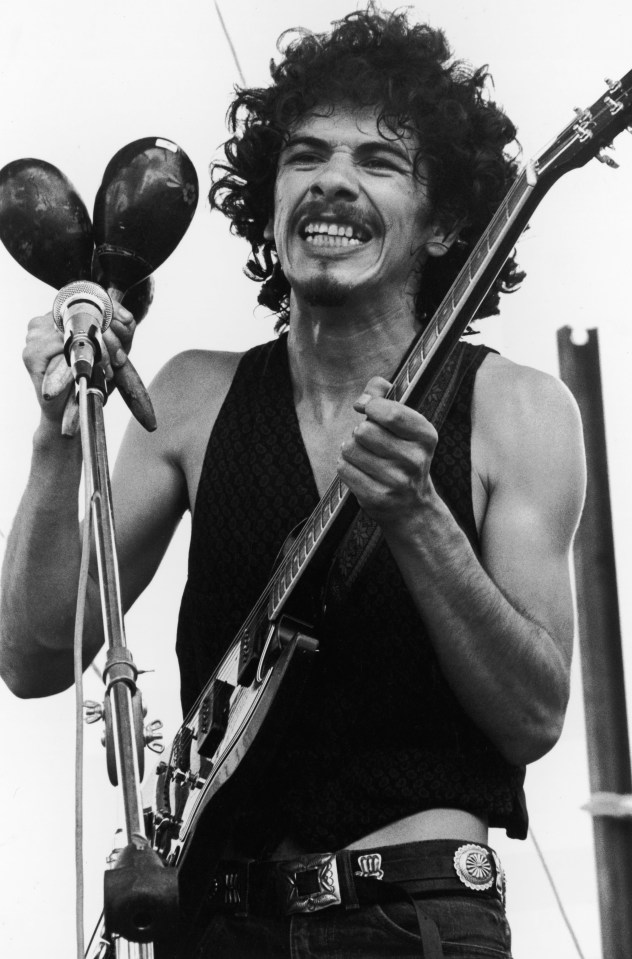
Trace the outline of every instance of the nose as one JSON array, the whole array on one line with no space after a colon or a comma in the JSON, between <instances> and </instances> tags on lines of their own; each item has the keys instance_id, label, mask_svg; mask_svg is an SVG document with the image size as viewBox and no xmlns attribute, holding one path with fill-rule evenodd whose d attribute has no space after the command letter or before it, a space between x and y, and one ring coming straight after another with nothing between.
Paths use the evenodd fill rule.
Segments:
<instances>
[{"instance_id":1,"label":"nose","mask_svg":"<svg viewBox=\"0 0 632 959\"><path fill-rule=\"evenodd\" d=\"M358 180L353 161L345 156L335 155L319 167L318 171L310 187L310 191L313 196L329 200L355 200L359 194Z\"/></svg>"}]
</instances>

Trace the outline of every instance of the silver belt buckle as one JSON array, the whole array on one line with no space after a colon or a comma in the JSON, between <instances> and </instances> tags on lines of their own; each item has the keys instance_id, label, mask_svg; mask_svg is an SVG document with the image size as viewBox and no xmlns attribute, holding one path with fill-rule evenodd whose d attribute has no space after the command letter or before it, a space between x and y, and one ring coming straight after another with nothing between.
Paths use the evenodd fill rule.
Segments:
<instances>
[{"instance_id":1,"label":"silver belt buckle","mask_svg":"<svg viewBox=\"0 0 632 959\"><path fill-rule=\"evenodd\" d=\"M326 853L279 863L278 869L283 907L286 915L298 913L310 913L331 906L341 904L339 877L335 854Z\"/></svg>"},{"instance_id":2,"label":"silver belt buckle","mask_svg":"<svg viewBox=\"0 0 632 959\"><path fill-rule=\"evenodd\" d=\"M494 872L491 856L485 848L470 842L459 847L454 855L454 868L457 876L462 883L470 889L478 892L490 890L494 881Z\"/></svg>"}]
</instances>

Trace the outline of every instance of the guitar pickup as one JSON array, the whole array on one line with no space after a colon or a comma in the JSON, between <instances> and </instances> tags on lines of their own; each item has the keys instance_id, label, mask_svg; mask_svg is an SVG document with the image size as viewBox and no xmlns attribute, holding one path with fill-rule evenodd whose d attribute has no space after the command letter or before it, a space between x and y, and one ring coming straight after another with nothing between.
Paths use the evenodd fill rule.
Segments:
<instances>
[{"instance_id":1,"label":"guitar pickup","mask_svg":"<svg viewBox=\"0 0 632 959\"><path fill-rule=\"evenodd\" d=\"M201 756L211 759L226 733L229 713L230 699L235 687L227 682L216 679L202 701L199 711L199 721L197 751Z\"/></svg>"},{"instance_id":2,"label":"guitar pickup","mask_svg":"<svg viewBox=\"0 0 632 959\"><path fill-rule=\"evenodd\" d=\"M238 671L238 685L245 687L251 685L257 675L257 668L264 648L266 636L266 628L271 628L266 619L265 626L260 622L255 629L244 628L241 635Z\"/></svg>"}]
</instances>

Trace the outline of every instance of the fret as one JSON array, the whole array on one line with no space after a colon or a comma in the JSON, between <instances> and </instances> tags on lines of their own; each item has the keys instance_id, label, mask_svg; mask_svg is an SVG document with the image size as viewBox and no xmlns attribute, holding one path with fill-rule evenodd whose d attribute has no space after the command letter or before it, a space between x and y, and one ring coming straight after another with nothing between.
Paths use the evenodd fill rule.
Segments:
<instances>
[{"instance_id":1,"label":"fret","mask_svg":"<svg viewBox=\"0 0 632 959\"><path fill-rule=\"evenodd\" d=\"M416 346L411 357L408 364L408 369L413 377L417 370L421 364L423 356L423 350L417 347Z\"/></svg>"},{"instance_id":2,"label":"fret","mask_svg":"<svg viewBox=\"0 0 632 959\"><path fill-rule=\"evenodd\" d=\"M520 204L529 189L525 174L522 173L515 184L506 200L506 204L509 212L512 215Z\"/></svg>"},{"instance_id":3,"label":"fret","mask_svg":"<svg viewBox=\"0 0 632 959\"><path fill-rule=\"evenodd\" d=\"M302 533L297 544L298 550L299 564L301 564L305 561L306 557L306 544L305 539Z\"/></svg>"},{"instance_id":4,"label":"fret","mask_svg":"<svg viewBox=\"0 0 632 959\"><path fill-rule=\"evenodd\" d=\"M490 252L489 247L487 233L485 233L474 251L471 258L471 270L473 275L475 274Z\"/></svg>"},{"instance_id":5,"label":"fret","mask_svg":"<svg viewBox=\"0 0 632 959\"><path fill-rule=\"evenodd\" d=\"M332 507L332 514L336 510L340 502L341 494L341 489L338 477L333 482L330 488L329 497Z\"/></svg>"},{"instance_id":6,"label":"fret","mask_svg":"<svg viewBox=\"0 0 632 959\"><path fill-rule=\"evenodd\" d=\"M393 385L393 392L392 399L398 402L400 402L405 393L405 385L402 377L399 375Z\"/></svg>"},{"instance_id":7,"label":"fret","mask_svg":"<svg viewBox=\"0 0 632 959\"><path fill-rule=\"evenodd\" d=\"M457 279L452 288L453 301L455 304L460 303L465 293L470 286L472 281L467 266Z\"/></svg>"},{"instance_id":8,"label":"fret","mask_svg":"<svg viewBox=\"0 0 632 959\"><path fill-rule=\"evenodd\" d=\"M306 545L307 553L310 553L314 545L315 537L314 529L311 521L308 521L308 525L306 531Z\"/></svg>"},{"instance_id":9,"label":"fret","mask_svg":"<svg viewBox=\"0 0 632 959\"><path fill-rule=\"evenodd\" d=\"M505 203L499 209L491 224L488 232L490 247L492 247L500 237L506 226L508 221L508 213Z\"/></svg>"},{"instance_id":10,"label":"fret","mask_svg":"<svg viewBox=\"0 0 632 959\"><path fill-rule=\"evenodd\" d=\"M423 332L420 339L420 347L422 351L423 359L425 362L439 336L439 331L437 325L437 318L435 313L435 315Z\"/></svg>"},{"instance_id":11,"label":"fret","mask_svg":"<svg viewBox=\"0 0 632 959\"><path fill-rule=\"evenodd\" d=\"M285 586L279 581L278 600L276 604L277 608L282 602L287 592L288 587Z\"/></svg>"},{"instance_id":12,"label":"fret","mask_svg":"<svg viewBox=\"0 0 632 959\"><path fill-rule=\"evenodd\" d=\"M445 302L440 308L435 316L435 322L437 330L437 336L441 333L453 315L453 308L450 302Z\"/></svg>"},{"instance_id":13,"label":"fret","mask_svg":"<svg viewBox=\"0 0 632 959\"><path fill-rule=\"evenodd\" d=\"M291 570L293 579L298 573L299 571L299 562L298 555L294 550L291 555Z\"/></svg>"},{"instance_id":14,"label":"fret","mask_svg":"<svg viewBox=\"0 0 632 959\"><path fill-rule=\"evenodd\" d=\"M276 606L283 602L283 598L285 595L286 591L280 576L276 576L276 591L277 597L275 601Z\"/></svg>"}]
</instances>

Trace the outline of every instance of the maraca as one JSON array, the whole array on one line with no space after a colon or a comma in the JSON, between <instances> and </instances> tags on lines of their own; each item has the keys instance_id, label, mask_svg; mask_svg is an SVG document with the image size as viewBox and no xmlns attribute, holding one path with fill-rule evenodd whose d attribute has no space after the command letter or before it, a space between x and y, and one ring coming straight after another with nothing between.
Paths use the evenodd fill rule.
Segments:
<instances>
[{"instance_id":1,"label":"maraca","mask_svg":"<svg viewBox=\"0 0 632 959\"><path fill-rule=\"evenodd\" d=\"M26 158L8 163L0 172L0 237L11 254L28 272L57 289L74 280L89 280L91 276L93 248L94 244L92 226L86 207L71 183L55 166L42 160Z\"/></svg>"},{"instance_id":2,"label":"maraca","mask_svg":"<svg viewBox=\"0 0 632 959\"><path fill-rule=\"evenodd\" d=\"M198 182L195 170L187 155L173 142L162 138L143 138L129 144L116 153L107 166L95 200L93 221L96 255L105 286L112 299L121 302L126 292L153 273L174 250L184 235L195 212L198 196ZM148 396L133 378L128 378L125 365L118 373L125 379L128 404L137 418L146 425L151 414L147 407Z\"/></svg>"},{"instance_id":3,"label":"maraca","mask_svg":"<svg viewBox=\"0 0 632 959\"><path fill-rule=\"evenodd\" d=\"M198 196L198 183L195 169L186 154L172 141L158 138L144 138L128 144L115 155L107 166L95 200L93 220L96 254L106 279L110 295L117 300L132 286L156 270L174 250L187 230L196 208Z\"/></svg>"}]
</instances>

